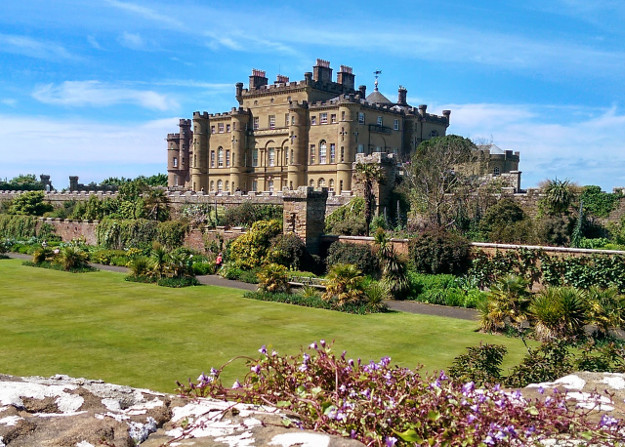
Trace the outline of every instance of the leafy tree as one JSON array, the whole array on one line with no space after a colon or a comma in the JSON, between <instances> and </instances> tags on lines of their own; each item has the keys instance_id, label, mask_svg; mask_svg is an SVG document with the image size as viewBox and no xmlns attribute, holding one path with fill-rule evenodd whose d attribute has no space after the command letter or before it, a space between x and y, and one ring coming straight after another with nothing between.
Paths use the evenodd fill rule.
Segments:
<instances>
[{"instance_id":1,"label":"leafy tree","mask_svg":"<svg viewBox=\"0 0 625 447\"><path fill-rule=\"evenodd\" d=\"M364 209L365 227L365 236L369 236L371 222L375 211L376 200L373 188L373 182L382 182L382 172L377 165L369 163L358 163L356 166L356 174L357 178L360 178L363 183L365 205Z\"/></svg>"},{"instance_id":2,"label":"leafy tree","mask_svg":"<svg viewBox=\"0 0 625 447\"><path fill-rule=\"evenodd\" d=\"M53 206L49 202L45 202L45 193L42 191L29 191L21 194L13 200L9 212L11 214L41 216L45 213L53 210Z\"/></svg>"},{"instance_id":3,"label":"leafy tree","mask_svg":"<svg viewBox=\"0 0 625 447\"><path fill-rule=\"evenodd\" d=\"M44 186L41 182L37 180L35 174L21 174L9 180L0 181L0 190L43 190Z\"/></svg>"},{"instance_id":4,"label":"leafy tree","mask_svg":"<svg viewBox=\"0 0 625 447\"><path fill-rule=\"evenodd\" d=\"M576 196L574 185L568 180L560 180L556 178L556 179L544 181L541 187L541 191L545 196L539 201L539 205L543 211L550 215L555 215L568 214L571 206Z\"/></svg>"},{"instance_id":5,"label":"leafy tree","mask_svg":"<svg viewBox=\"0 0 625 447\"><path fill-rule=\"evenodd\" d=\"M425 231L410 241L409 248L411 259L417 271L430 274L449 273L459 274L465 272L469 265L469 241L462 236L440 228L434 228Z\"/></svg>"},{"instance_id":6,"label":"leafy tree","mask_svg":"<svg viewBox=\"0 0 625 447\"><path fill-rule=\"evenodd\" d=\"M156 220L162 222L167 220L170 214L169 207L169 200L166 194L166 191L162 189L152 189L152 188L145 191L143 198L143 213L145 217L151 220Z\"/></svg>"},{"instance_id":7,"label":"leafy tree","mask_svg":"<svg viewBox=\"0 0 625 447\"><path fill-rule=\"evenodd\" d=\"M621 196L620 194L608 193L602 191L600 186L593 185L583 186L580 199L583 203L584 210L596 217L607 217L615 208Z\"/></svg>"},{"instance_id":8,"label":"leafy tree","mask_svg":"<svg viewBox=\"0 0 625 447\"><path fill-rule=\"evenodd\" d=\"M282 229L282 222L277 220L271 221L259 221L253 224L250 230L246 233L240 236L231 243L229 255L231 260L238 266L244 269L249 270L261 265L264 261L271 247L271 240L280 233Z\"/></svg>"},{"instance_id":9,"label":"leafy tree","mask_svg":"<svg viewBox=\"0 0 625 447\"><path fill-rule=\"evenodd\" d=\"M454 135L434 138L423 142L419 145L406 169L406 177L405 186L413 211L425 216L429 222L438 226L447 226L456 224L458 212L462 210L469 186L473 183L474 177L465 170L461 169L462 165L472 161L474 157L475 144L469 139Z\"/></svg>"},{"instance_id":10,"label":"leafy tree","mask_svg":"<svg viewBox=\"0 0 625 447\"><path fill-rule=\"evenodd\" d=\"M285 266L274 263L271 263L264 266L257 274L259 281L259 288L265 292L276 293L282 293L289 292L290 288L288 270Z\"/></svg>"},{"instance_id":11,"label":"leafy tree","mask_svg":"<svg viewBox=\"0 0 625 447\"><path fill-rule=\"evenodd\" d=\"M515 200L506 196L494 205L487 209L479 224L480 231L486 235L488 240L492 242L526 242L530 235L530 222L522 208L518 206Z\"/></svg>"}]
</instances>

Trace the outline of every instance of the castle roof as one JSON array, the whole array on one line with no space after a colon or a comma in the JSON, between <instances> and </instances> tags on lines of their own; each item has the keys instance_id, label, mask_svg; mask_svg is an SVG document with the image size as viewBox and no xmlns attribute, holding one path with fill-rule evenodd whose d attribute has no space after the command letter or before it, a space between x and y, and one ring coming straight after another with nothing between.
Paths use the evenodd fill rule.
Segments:
<instances>
[{"instance_id":1,"label":"castle roof","mask_svg":"<svg viewBox=\"0 0 625 447\"><path fill-rule=\"evenodd\" d=\"M376 89L374 91L366 97L366 101L373 104L384 104L391 105L395 103L393 103Z\"/></svg>"},{"instance_id":2,"label":"castle roof","mask_svg":"<svg viewBox=\"0 0 625 447\"><path fill-rule=\"evenodd\" d=\"M482 150L487 150L492 154L505 154L505 151L497 146L497 145L490 143L492 144L486 144L478 145L478 148Z\"/></svg>"}]
</instances>

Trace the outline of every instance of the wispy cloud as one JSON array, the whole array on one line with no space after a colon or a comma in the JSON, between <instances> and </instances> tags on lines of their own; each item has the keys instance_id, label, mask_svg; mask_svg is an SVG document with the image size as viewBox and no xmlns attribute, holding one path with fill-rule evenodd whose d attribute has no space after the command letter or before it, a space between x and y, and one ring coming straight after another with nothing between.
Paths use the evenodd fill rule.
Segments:
<instances>
[{"instance_id":1,"label":"wispy cloud","mask_svg":"<svg viewBox=\"0 0 625 447\"><path fill-rule=\"evenodd\" d=\"M142 50L146 48L146 42L140 34L136 33L132 33L125 31L119 36L118 41L121 45L131 49Z\"/></svg>"},{"instance_id":2,"label":"wispy cloud","mask_svg":"<svg viewBox=\"0 0 625 447\"><path fill-rule=\"evenodd\" d=\"M0 34L0 52L17 54L33 58L49 60L61 60L78 59L73 55L64 47L56 43L43 40L38 40L28 36L4 34Z\"/></svg>"},{"instance_id":3,"label":"wispy cloud","mask_svg":"<svg viewBox=\"0 0 625 447\"><path fill-rule=\"evenodd\" d=\"M0 100L0 104L1 103L7 106L13 107L17 104L17 100L16 100L12 98L4 98Z\"/></svg>"},{"instance_id":4,"label":"wispy cloud","mask_svg":"<svg viewBox=\"0 0 625 447\"><path fill-rule=\"evenodd\" d=\"M88 43L94 48L98 50L103 50L103 48L99 43L94 36L90 35L86 37L88 38L87 39Z\"/></svg>"},{"instance_id":5,"label":"wispy cloud","mask_svg":"<svg viewBox=\"0 0 625 447\"><path fill-rule=\"evenodd\" d=\"M116 104L133 104L148 109L164 111L178 108L178 103L168 96L149 90L141 90L112 86L93 80L88 81L66 81L59 85L49 84L39 86L33 91L32 96L39 101L44 103L67 106L110 106Z\"/></svg>"},{"instance_id":6,"label":"wispy cloud","mask_svg":"<svg viewBox=\"0 0 625 447\"><path fill-rule=\"evenodd\" d=\"M164 26L170 27L181 28L181 29L185 27L184 23L172 16L144 6L129 2L124 2L116 0L106 0L106 3L115 8L138 15L147 20L158 22Z\"/></svg>"}]
</instances>

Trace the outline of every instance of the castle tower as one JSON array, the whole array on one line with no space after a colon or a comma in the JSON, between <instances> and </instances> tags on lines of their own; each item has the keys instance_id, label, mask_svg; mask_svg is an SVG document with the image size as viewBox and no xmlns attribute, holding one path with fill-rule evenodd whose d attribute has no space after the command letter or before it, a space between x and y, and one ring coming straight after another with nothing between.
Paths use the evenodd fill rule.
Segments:
<instances>
[{"instance_id":1,"label":"castle tower","mask_svg":"<svg viewBox=\"0 0 625 447\"><path fill-rule=\"evenodd\" d=\"M352 190L352 164L354 157L356 145L354 133L355 129L353 120L357 112L350 109L347 104L342 104L339 108L339 116L341 117L339 129L338 142L337 167L337 190L339 193L344 190Z\"/></svg>"},{"instance_id":2,"label":"castle tower","mask_svg":"<svg viewBox=\"0 0 625 447\"><path fill-rule=\"evenodd\" d=\"M289 111L292 117L289 127L289 134L291 155L289 157L290 163L288 167L288 189L296 188L300 185L306 185L307 150L308 146L308 104L305 102L301 104L295 102L289 107Z\"/></svg>"},{"instance_id":3,"label":"castle tower","mask_svg":"<svg viewBox=\"0 0 625 447\"><path fill-rule=\"evenodd\" d=\"M231 113L232 119L232 136L231 140L232 146L232 158L230 172L230 182L232 186L232 191L239 189L247 189L245 174L246 170L245 166L247 139L247 129L249 121L249 115L242 107L237 108L233 108Z\"/></svg>"},{"instance_id":4,"label":"castle tower","mask_svg":"<svg viewBox=\"0 0 625 447\"><path fill-rule=\"evenodd\" d=\"M198 112L194 112L193 117L193 124L194 128L193 135L193 159L191 163L191 186L194 191L208 191L208 161L210 130L210 125L208 112L203 112L203 115Z\"/></svg>"}]
</instances>

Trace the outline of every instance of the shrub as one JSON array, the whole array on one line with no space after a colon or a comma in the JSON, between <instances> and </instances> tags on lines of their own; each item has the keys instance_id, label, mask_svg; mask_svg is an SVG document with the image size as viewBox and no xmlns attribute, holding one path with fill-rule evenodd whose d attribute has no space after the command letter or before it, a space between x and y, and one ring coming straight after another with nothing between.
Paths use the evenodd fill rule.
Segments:
<instances>
[{"instance_id":1,"label":"shrub","mask_svg":"<svg viewBox=\"0 0 625 447\"><path fill-rule=\"evenodd\" d=\"M527 281L520 277L511 275L502 278L490 288L486 301L479 307L480 315L480 326L483 331L490 332L502 332L509 329L518 331L527 318L527 311L530 301Z\"/></svg>"},{"instance_id":2,"label":"shrub","mask_svg":"<svg viewBox=\"0 0 625 447\"><path fill-rule=\"evenodd\" d=\"M98 249L95 251L91 252L89 256L91 261L91 262L99 264L107 265L111 264L111 259L115 258L124 257L127 253L123 250Z\"/></svg>"},{"instance_id":3,"label":"shrub","mask_svg":"<svg viewBox=\"0 0 625 447\"><path fill-rule=\"evenodd\" d=\"M33 254L33 258L32 262L36 265L40 264L47 261L52 261L54 257L54 253L52 248L46 247L40 247L35 250Z\"/></svg>"},{"instance_id":4,"label":"shrub","mask_svg":"<svg viewBox=\"0 0 625 447\"><path fill-rule=\"evenodd\" d=\"M328 251L328 255L326 259L326 264L329 271L335 264L354 264L361 271L365 274L375 275L378 271L378 262L369 245L365 245L349 243L344 243L337 241L331 244Z\"/></svg>"},{"instance_id":5,"label":"shrub","mask_svg":"<svg viewBox=\"0 0 625 447\"><path fill-rule=\"evenodd\" d=\"M183 246L185 236L188 230L188 225L179 221L165 221L163 222L159 222L156 228L156 240L165 247L169 249L174 249Z\"/></svg>"},{"instance_id":6,"label":"shrub","mask_svg":"<svg viewBox=\"0 0 625 447\"><path fill-rule=\"evenodd\" d=\"M364 277L355 264L335 264L330 270L326 278L326 289L321 298L327 301L336 301L339 306L348 303L357 304L366 301Z\"/></svg>"},{"instance_id":7,"label":"shrub","mask_svg":"<svg viewBox=\"0 0 625 447\"><path fill-rule=\"evenodd\" d=\"M306 245L299 236L294 233L278 234L271 242L267 256L267 260L272 263L276 263L296 270L305 265L309 265L310 261L306 262L309 255L306 249Z\"/></svg>"},{"instance_id":8,"label":"shrub","mask_svg":"<svg viewBox=\"0 0 625 447\"><path fill-rule=\"evenodd\" d=\"M274 263L270 263L261 268L257 275L259 282L259 288L263 291L271 293L282 293L289 292L290 288L289 281L289 272L285 266Z\"/></svg>"},{"instance_id":9,"label":"shrub","mask_svg":"<svg viewBox=\"0 0 625 447\"><path fill-rule=\"evenodd\" d=\"M0 214L0 238L10 238L18 240L24 240L36 236L36 231L37 219L32 216L24 216Z\"/></svg>"},{"instance_id":10,"label":"shrub","mask_svg":"<svg viewBox=\"0 0 625 447\"><path fill-rule=\"evenodd\" d=\"M589 321L588 315L590 310L585 298L575 288L558 288L550 287L542 290L534 296L530 305L529 311L534 323L534 334L540 340L568 339L573 340L584 335L584 327Z\"/></svg>"},{"instance_id":11,"label":"shrub","mask_svg":"<svg viewBox=\"0 0 625 447\"><path fill-rule=\"evenodd\" d=\"M220 378L223 369L212 369L209 375L201 374L196 382L189 381L188 385L178 384L180 393L190 397L209 397L253 404L270 404L296 416L290 423L301 429L313 429L356 439L369 446L415 446L537 445L547 439L553 439L555 444L579 439L588 445L613 446L622 440L623 421L608 419L597 423L587 410L566 404L566 394L554 392L548 399L522 399L520 393L512 393L496 387L479 389L471 382L465 384L451 380L442 372L435 375L423 375L418 371L391 365L391 359L387 357L366 363L333 353L331 348L322 340L295 356L284 356L260 347L260 358L248 360L249 372L241 382L237 381L232 388L224 388Z\"/></svg>"},{"instance_id":12,"label":"shrub","mask_svg":"<svg viewBox=\"0 0 625 447\"><path fill-rule=\"evenodd\" d=\"M105 248L113 249L136 248L147 248L151 246L153 241L157 239L157 232L158 222L144 219L122 220L118 220L109 218L105 218L99 222L96 230L98 243Z\"/></svg>"},{"instance_id":13,"label":"shrub","mask_svg":"<svg viewBox=\"0 0 625 447\"><path fill-rule=\"evenodd\" d=\"M251 227L255 222L263 220L282 220L283 216L283 209L281 206L269 205L257 205L247 201L240 205L226 208L223 215L219 220L219 224L227 226L236 226Z\"/></svg>"},{"instance_id":14,"label":"shrub","mask_svg":"<svg viewBox=\"0 0 625 447\"><path fill-rule=\"evenodd\" d=\"M2 240L0 238L0 255L4 256L8 251L10 251L12 245L10 241L8 239Z\"/></svg>"},{"instance_id":15,"label":"shrub","mask_svg":"<svg viewBox=\"0 0 625 447\"><path fill-rule=\"evenodd\" d=\"M195 277L191 276L180 276L178 277L163 277L157 280L157 285L165 287L175 288L179 288L192 286L196 286L200 285L199 281Z\"/></svg>"},{"instance_id":16,"label":"shrub","mask_svg":"<svg viewBox=\"0 0 625 447\"><path fill-rule=\"evenodd\" d=\"M341 305L334 301L326 301L321 298L321 294L313 288L309 287L313 291L307 291L303 290L298 293L272 293L261 291L249 292L245 292L244 297L263 301L276 302L297 305L307 307L324 309L362 315L383 312L387 310L386 306L376 306L367 302L363 303L355 304L346 303Z\"/></svg>"},{"instance_id":17,"label":"shrub","mask_svg":"<svg viewBox=\"0 0 625 447\"><path fill-rule=\"evenodd\" d=\"M10 214L36 216L43 216L45 213L53 210L53 206L49 202L45 202L45 191L29 191L21 194L13 199L9 212Z\"/></svg>"},{"instance_id":18,"label":"shrub","mask_svg":"<svg viewBox=\"0 0 625 447\"><path fill-rule=\"evenodd\" d=\"M128 263L128 267L132 276L136 277L145 276L147 275L150 269L150 262L148 257L142 256L136 256Z\"/></svg>"},{"instance_id":19,"label":"shrub","mask_svg":"<svg viewBox=\"0 0 625 447\"><path fill-rule=\"evenodd\" d=\"M201 261L203 262L194 262L192 266L194 275L210 275L215 274L217 268L215 262L207 262Z\"/></svg>"},{"instance_id":20,"label":"shrub","mask_svg":"<svg viewBox=\"0 0 625 447\"><path fill-rule=\"evenodd\" d=\"M520 364L513 368L505 382L507 386L516 387L524 387L531 383L536 383L553 381L570 373L573 371L572 357L568 350L566 341L559 341L555 342L545 343L536 349L528 349L528 353L524 358Z\"/></svg>"},{"instance_id":21,"label":"shrub","mask_svg":"<svg viewBox=\"0 0 625 447\"><path fill-rule=\"evenodd\" d=\"M467 354L462 354L455 358L452 365L449 369L449 374L451 378L462 383L473 382L479 386L487 384L496 384L501 382L502 363L508 349L503 345L485 344L481 344L476 347L467 347Z\"/></svg>"},{"instance_id":22,"label":"shrub","mask_svg":"<svg viewBox=\"0 0 625 447\"><path fill-rule=\"evenodd\" d=\"M229 259L243 269L250 270L255 267L262 265L269 250L272 239L280 233L282 229L282 221L273 220L271 221L259 221L254 223L248 232L240 236L230 244L229 251Z\"/></svg>"},{"instance_id":23,"label":"shrub","mask_svg":"<svg viewBox=\"0 0 625 447\"><path fill-rule=\"evenodd\" d=\"M78 247L72 246L66 246L61 249L59 254L56 260L66 271L70 271L83 269L88 267L88 255L85 251Z\"/></svg>"},{"instance_id":24,"label":"shrub","mask_svg":"<svg viewBox=\"0 0 625 447\"><path fill-rule=\"evenodd\" d=\"M427 230L412 240L409 248L411 259L416 270L420 272L433 274L444 273L460 274L467 271L469 264L469 243L467 239L459 235L440 229Z\"/></svg>"},{"instance_id":25,"label":"shrub","mask_svg":"<svg viewBox=\"0 0 625 447\"><path fill-rule=\"evenodd\" d=\"M364 235L366 231L366 223L364 215L365 201L363 197L356 197L347 204L340 207L327 216L325 223L325 231L327 234L348 235Z\"/></svg>"}]
</instances>

